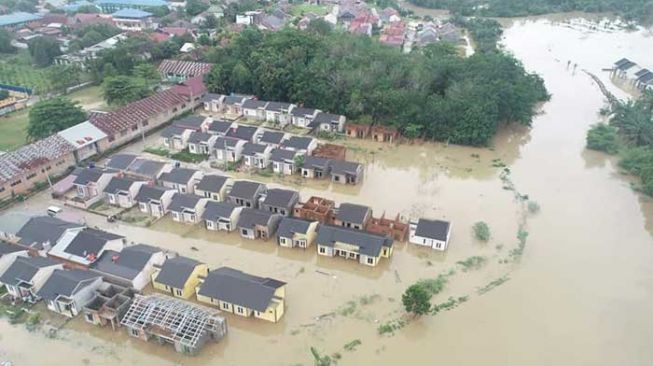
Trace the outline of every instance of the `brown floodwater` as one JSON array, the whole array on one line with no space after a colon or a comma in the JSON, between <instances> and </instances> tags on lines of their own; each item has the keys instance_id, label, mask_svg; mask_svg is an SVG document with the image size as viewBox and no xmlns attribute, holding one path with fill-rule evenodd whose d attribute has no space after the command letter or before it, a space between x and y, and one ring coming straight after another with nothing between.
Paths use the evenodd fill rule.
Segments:
<instances>
[{"instance_id":1,"label":"brown floodwater","mask_svg":"<svg viewBox=\"0 0 653 366\"><path fill-rule=\"evenodd\" d=\"M392 146L370 142L348 141L350 158L366 161L366 179L360 186L347 187L320 182L250 176L254 179L299 189L303 198L318 194L337 200L371 205L376 214L445 218L453 223L452 243L447 253L439 253L398 242L392 258L373 269L336 258L317 257L316 252L279 248L273 242L246 241L234 234L215 233L163 219L148 227L106 223L103 217L77 212L88 224L124 234L131 240L160 246L203 260L213 267L227 265L288 282L286 316L279 325L227 316L231 331L224 341L206 347L198 356L189 358L175 353L172 349L131 339L125 333L95 328L78 319L66 324L54 340L0 320L0 359L10 359L17 365L93 365L244 365L265 364L274 365L313 364L310 346L325 354L340 353L339 365L449 364L520 365L649 365L653 354L650 344L653 334L653 265L653 201L632 190L630 178L621 174L613 159L584 149L586 129L599 119L597 112L605 103L599 90L582 69L598 74L620 98L628 95L609 83L608 75L601 71L623 56L653 66L653 36L647 31L632 32L595 30L563 18L552 20L533 18L509 22L503 44L531 70L541 74L553 98L543 106L531 129L508 127L499 133L491 150L438 144ZM378 335L378 325L401 316L400 296L406 287L419 279L430 278L456 268L443 292L432 298L438 304L450 297L469 296L469 300L453 310L415 320L392 335ZM507 165L518 191L541 205L541 212L529 216L525 227L529 235L523 256L515 263L500 263L517 244L516 233L524 213L500 177L499 162ZM487 221L493 234L489 244L476 242L469 231L474 222ZM455 263L471 256L484 256L488 262L481 269L465 272ZM49 203L45 193L14 209L41 212ZM510 280L481 296L477 290L505 274ZM345 351L342 346L357 338L363 343L353 351Z\"/></svg>"}]
</instances>

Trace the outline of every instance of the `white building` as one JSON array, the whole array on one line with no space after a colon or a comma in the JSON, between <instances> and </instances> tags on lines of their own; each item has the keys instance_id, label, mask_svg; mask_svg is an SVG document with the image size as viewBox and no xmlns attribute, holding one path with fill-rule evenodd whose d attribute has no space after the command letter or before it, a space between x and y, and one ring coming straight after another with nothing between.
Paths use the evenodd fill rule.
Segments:
<instances>
[{"instance_id":1,"label":"white building","mask_svg":"<svg viewBox=\"0 0 653 366\"><path fill-rule=\"evenodd\" d=\"M409 226L409 242L418 245L430 247L433 249L443 251L447 249L450 237L451 225L448 221L436 220L419 219L417 222L411 222Z\"/></svg>"}]
</instances>

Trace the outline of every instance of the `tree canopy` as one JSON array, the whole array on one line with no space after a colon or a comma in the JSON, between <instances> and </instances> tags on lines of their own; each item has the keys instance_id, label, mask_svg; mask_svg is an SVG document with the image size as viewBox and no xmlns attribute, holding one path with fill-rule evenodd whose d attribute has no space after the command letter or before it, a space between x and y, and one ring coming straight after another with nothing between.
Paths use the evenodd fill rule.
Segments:
<instances>
[{"instance_id":1,"label":"tree canopy","mask_svg":"<svg viewBox=\"0 0 653 366\"><path fill-rule=\"evenodd\" d=\"M42 67L51 65L55 57L62 54L58 41L56 39L49 37L37 37L29 41L28 46L29 53L35 65Z\"/></svg>"},{"instance_id":2,"label":"tree canopy","mask_svg":"<svg viewBox=\"0 0 653 366\"><path fill-rule=\"evenodd\" d=\"M0 53L11 53L15 52L15 48L11 45L12 37L11 33L4 29L0 29Z\"/></svg>"},{"instance_id":3,"label":"tree canopy","mask_svg":"<svg viewBox=\"0 0 653 366\"><path fill-rule=\"evenodd\" d=\"M289 29L273 33L262 33L254 29L246 29L233 39L227 47L213 49L207 58L216 65L206 77L207 87L213 92L235 92L253 94L265 100L293 102L347 116L349 120L370 119L375 123L397 127L403 134L470 145L487 145L501 123L517 123L530 125L536 103L547 99L548 95L539 76L527 73L515 57L490 49L468 58L459 56L455 48L437 44L407 55L371 39L338 32L305 32Z\"/></svg>"},{"instance_id":4,"label":"tree canopy","mask_svg":"<svg viewBox=\"0 0 653 366\"><path fill-rule=\"evenodd\" d=\"M41 139L49 136L57 132L85 121L87 117L86 114L78 104L65 97L57 97L50 99L41 101L37 103L29 110L27 131L28 139L35 140Z\"/></svg>"},{"instance_id":5,"label":"tree canopy","mask_svg":"<svg viewBox=\"0 0 653 366\"><path fill-rule=\"evenodd\" d=\"M118 76L106 77L102 84L103 94L105 99L109 105L116 105L121 106L146 97L151 94L151 90L146 81L142 78L119 75Z\"/></svg>"},{"instance_id":6,"label":"tree canopy","mask_svg":"<svg viewBox=\"0 0 653 366\"><path fill-rule=\"evenodd\" d=\"M430 299L431 295L422 285L418 284L414 284L407 288L407 289L402 296L402 303L406 311L415 315L424 315L428 313L431 308Z\"/></svg>"}]
</instances>

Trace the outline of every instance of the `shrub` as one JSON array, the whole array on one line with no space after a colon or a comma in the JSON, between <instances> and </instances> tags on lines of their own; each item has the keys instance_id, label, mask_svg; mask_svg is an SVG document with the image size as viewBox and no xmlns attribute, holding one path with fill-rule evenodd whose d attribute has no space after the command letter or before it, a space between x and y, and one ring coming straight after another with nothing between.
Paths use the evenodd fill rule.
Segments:
<instances>
[{"instance_id":1,"label":"shrub","mask_svg":"<svg viewBox=\"0 0 653 366\"><path fill-rule=\"evenodd\" d=\"M618 131L615 127L605 124L600 123L591 127L587 134L586 141L586 145L588 149L596 150L605 152L609 154L615 154L618 152L620 144L619 143Z\"/></svg>"},{"instance_id":2,"label":"shrub","mask_svg":"<svg viewBox=\"0 0 653 366\"><path fill-rule=\"evenodd\" d=\"M489 226L485 222L481 221L479 221L474 224L472 228L473 232L475 238L480 241L487 242L490 238L491 235Z\"/></svg>"}]
</instances>

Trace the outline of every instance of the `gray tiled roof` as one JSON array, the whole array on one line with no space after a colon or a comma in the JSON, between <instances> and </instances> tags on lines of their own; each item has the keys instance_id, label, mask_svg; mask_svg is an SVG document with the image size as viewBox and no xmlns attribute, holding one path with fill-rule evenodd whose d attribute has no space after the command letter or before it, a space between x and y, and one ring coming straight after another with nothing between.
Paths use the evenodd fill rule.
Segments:
<instances>
[{"instance_id":1,"label":"gray tiled roof","mask_svg":"<svg viewBox=\"0 0 653 366\"><path fill-rule=\"evenodd\" d=\"M337 174L347 174L356 175L358 174L358 170L361 166L361 163L352 162L341 160L331 160L332 173Z\"/></svg>"},{"instance_id":2,"label":"gray tiled roof","mask_svg":"<svg viewBox=\"0 0 653 366\"><path fill-rule=\"evenodd\" d=\"M97 182L102 176L106 172L102 169L96 168L84 168L79 170L75 180L74 179L74 184L86 185L91 182Z\"/></svg>"},{"instance_id":3,"label":"gray tiled roof","mask_svg":"<svg viewBox=\"0 0 653 366\"><path fill-rule=\"evenodd\" d=\"M388 247L392 247L393 241L390 237L378 235L363 231L327 225L321 225L318 230L318 233L316 241L318 245L333 247L336 242L340 242L358 246L360 254L371 256L378 257L383 246Z\"/></svg>"},{"instance_id":4,"label":"gray tiled roof","mask_svg":"<svg viewBox=\"0 0 653 366\"><path fill-rule=\"evenodd\" d=\"M314 115L317 109L300 107L295 107L294 109L293 107L291 114L294 116L303 117L309 115Z\"/></svg>"},{"instance_id":5,"label":"gray tiled roof","mask_svg":"<svg viewBox=\"0 0 653 366\"><path fill-rule=\"evenodd\" d=\"M311 221L304 220L296 218L284 217L281 221L277 230L277 237L292 238L295 233L303 234L307 234L309 228L312 223Z\"/></svg>"},{"instance_id":6,"label":"gray tiled roof","mask_svg":"<svg viewBox=\"0 0 653 366\"><path fill-rule=\"evenodd\" d=\"M126 247L121 252L109 251L105 251L99 259L94 263L92 268L98 272L129 280L133 280L145 267L153 255L162 251L161 249L151 246L143 244L139 244Z\"/></svg>"},{"instance_id":7,"label":"gray tiled roof","mask_svg":"<svg viewBox=\"0 0 653 366\"><path fill-rule=\"evenodd\" d=\"M0 232L8 234L15 234L35 215L22 212L9 212L0 216Z\"/></svg>"},{"instance_id":8,"label":"gray tiled roof","mask_svg":"<svg viewBox=\"0 0 653 366\"><path fill-rule=\"evenodd\" d=\"M265 152L268 147L268 145L252 143L248 142L244 145L243 149L242 154L248 156L252 156L256 154L261 154Z\"/></svg>"},{"instance_id":9,"label":"gray tiled roof","mask_svg":"<svg viewBox=\"0 0 653 366\"><path fill-rule=\"evenodd\" d=\"M325 169L329 167L330 165L331 159L321 157L311 156L305 156L304 161L303 168L310 169Z\"/></svg>"},{"instance_id":10,"label":"gray tiled roof","mask_svg":"<svg viewBox=\"0 0 653 366\"><path fill-rule=\"evenodd\" d=\"M92 271L80 270L79 269L65 270L56 269L38 292L37 295L46 300L55 300L60 295L70 297L91 283L100 276Z\"/></svg>"},{"instance_id":11,"label":"gray tiled roof","mask_svg":"<svg viewBox=\"0 0 653 366\"><path fill-rule=\"evenodd\" d=\"M282 189L278 189L269 189L263 202L263 204L268 206L288 208L293 206L298 200L299 196L297 191Z\"/></svg>"},{"instance_id":12,"label":"gray tiled roof","mask_svg":"<svg viewBox=\"0 0 653 366\"><path fill-rule=\"evenodd\" d=\"M183 127L189 129L199 130L205 119L204 117L197 116L191 115L193 116L188 116L181 119L173 122L173 126L178 126Z\"/></svg>"},{"instance_id":13,"label":"gray tiled roof","mask_svg":"<svg viewBox=\"0 0 653 366\"><path fill-rule=\"evenodd\" d=\"M275 216L281 217L281 215L271 213L271 212L256 209L248 208L243 208L239 217L237 224L238 227L243 228L252 228L257 225L263 226L267 226L269 224L272 217Z\"/></svg>"},{"instance_id":14,"label":"gray tiled roof","mask_svg":"<svg viewBox=\"0 0 653 366\"><path fill-rule=\"evenodd\" d=\"M232 197L247 199L255 199L257 194L261 189L265 187L263 184L255 182L249 181L236 181L234 184L229 196Z\"/></svg>"},{"instance_id":15,"label":"gray tiled roof","mask_svg":"<svg viewBox=\"0 0 653 366\"><path fill-rule=\"evenodd\" d=\"M125 170L137 157L137 155L131 154L117 154L112 156L106 165L108 169L109 168L120 170Z\"/></svg>"},{"instance_id":16,"label":"gray tiled roof","mask_svg":"<svg viewBox=\"0 0 653 366\"><path fill-rule=\"evenodd\" d=\"M218 133L224 134L230 129L232 124L231 122L221 121L213 121L209 127L209 131L212 131Z\"/></svg>"},{"instance_id":17,"label":"gray tiled roof","mask_svg":"<svg viewBox=\"0 0 653 366\"><path fill-rule=\"evenodd\" d=\"M167 127L161 132L161 137L170 138L176 136L181 136L188 129L183 127L172 125Z\"/></svg>"},{"instance_id":18,"label":"gray tiled roof","mask_svg":"<svg viewBox=\"0 0 653 366\"><path fill-rule=\"evenodd\" d=\"M280 102L268 102L268 103L265 108L266 111L272 111L279 112L285 109L286 111L291 105L290 103Z\"/></svg>"},{"instance_id":19,"label":"gray tiled roof","mask_svg":"<svg viewBox=\"0 0 653 366\"><path fill-rule=\"evenodd\" d=\"M38 250L43 249L43 244L46 242L50 242L53 246L67 229L83 227L83 225L68 222L49 216L39 216L31 219L25 224L17 234L20 239L19 243L33 248Z\"/></svg>"},{"instance_id":20,"label":"gray tiled roof","mask_svg":"<svg viewBox=\"0 0 653 366\"><path fill-rule=\"evenodd\" d=\"M138 182L132 179L120 177L113 177L104 190L104 192L113 194L117 193L121 191L128 191L134 183Z\"/></svg>"},{"instance_id":21,"label":"gray tiled roof","mask_svg":"<svg viewBox=\"0 0 653 366\"><path fill-rule=\"evenodd\" d=\"M19 246L0 241L0 257L7 254L23 251L27 250Z\"/></svg>"},{"instance_id":22,"label":"gray tiled roof","mask_svg":"<svg viewBox=\"0 0 653 366\"><path fill-rule=\"evenodd\" d=\"M147 159L143 159L139 158L134 161L129 167L127 171L131 173L152 178L156 178L162 170L165 167L166 163L160 161L156 161Z\"/></svg>"},{"instance_id":23,"label":"gray tiled roof","mask_svg":"<svg viewBox=\"0 0 653 366\"><path fill-rule=\"evenodd\" d=\"M211 101L220 99L223 95L222 94L212 93L207 93L202 97L201 101L204 102L211 102Z\"/></svg>"},{"instance_id":24,"label":"gray tiled roof","mask_svg":"<svg viewBox=\"0 0 653 366\"><path fill-rule=\"evenodd\" d=\"M7 285L18 285L21 281L30 282L36 274L41 268L57 265L60 264L52 259L41 257L18 257L5 271L0 278L0 283Z\"/></svg>"},{"instance_id":25,"label":"gray tiled roof","mask_svg":"<svg viewBox=\"0 0 653 366\"><path fill-rule=\"evenodd\" d=\"M202 263L187 257L181 257L170 258L166 260L156 278L156 282L178 289L182 289L196 267Z\"/></svg>"},{"instance_id":26,"label":"gray tiled roof","mask_svg":"<svg viewBox=\"0 0 653 366\"><path fill-rule=\"evenodd\" d=\"M227 105L232 105L238 103L243 103L243 100L247 100L250 99L243 96L233 95L228 95L230 96L226 96L223 103Z\"/></svg>"},{"instance_id":27,"label":"gray tiled roof","mask_svg":"<svg viewBox=\"0 0 653 366\"><path fill-rule=\"evenodd\" d=\"M202 219L205 220L215 221L220 218L226 218L230 217L233 212L238 206L230 202L224 202L208 201L204 212L203 213Z\"/></svg>"},{"instance_id":28,"label":"gray tiled roof","mask_svg":"<svg viewBox=\"0 0 653 366\"><path fill-rule=\"evenodd\" d=\"M241 140L236 138L228 137L219 137L216 141L214 145L213 144L214 149L220 150L224 150L224 147L235 147Z\"/></svg>"},{"instance_id":29,"label":"gray tiled roof","mask_svg":"<svg viewBox=\"0 0 653 366\"><path fill-rule=\"evenodd\" d=\"M304 150L308 149L310 145L313 141L314 140L312 137L292 136L287 140L282 143L282 146L288 148L293 148L299 150Z\"/></svg>"},{"instance_id":30,"label":"gray tiled roof","mask_svg":"<svg viewBox=\"0 0 653 366\"><path fill-rule=\"evenodd\" d=\"M210 272L201 286L198 293L201 295L220 300L258 311L263 313L267 309L274 297L275 290L286 284L277 280L250 275L240 271L227 267L222 267Z\"/></svg>"},{"instance_id":31,"label":"gray tiled roof","mask_svg":"<svg viewBox=\"0 0 653 366\"><path fill-rule=\"evenodd\" d=\"M334 114L321 112L316 115L316 116L313 122L317 124L326 123L336 123L340 121L341 115Z\"/></svg>"},{"instance_id":32,"label":"gray tiled roof","mask_svg":"<svg viewBox=\"0 0 653 366\"><path fill-rule=\"evenodd\" d=\"M266 101L257 100L253 99L248 99L243 103L242 108L245 109L252 109L265 108L268 102Z\"/></svg>"},{"instance_id":33,"label":"gray tiled roof","mask_svg":"<svg viewBox=\"0 0 653 366\"><path fill-rule=\"evenodd\" d=\"M171 211L175 211L177 212L187 208L194 209L199 201L204 198L199 196L190 194L182 194L176 193L173 197L169 208Z\"/></svg>"},{"instance_id":34,"label":"gray tiled roof","mask_svg":"<svg viewBox=\"0 0 653 366\"><path fill-rule=\"evenodd\" d=\"M259 143L276 144L280 144L285 136L285 133L281 132L273 131L265 131L262 135L260 140Z\"/></svg>"},{"instance_id":35,"label":"gray tiled roof","mask_svg":"<svg viewBox=\"0 0 653 366\"><path fill-rule=\"evenodd\" d=\"M363 224L366 217L371 210L369 207L361 205L347 203L343 203L338 207L335 219L346 222L356 223L359 224Z\"/></svg>"},{"instance_id":36,"label":"gray tiled roof","mask_svg":"<svg viewBox=\"0 0 653 366\"><path fill-rule=\"evenodd\" d=\"M174 189L157 186L150 186L144 185L146 186L142 186L135 198L136 202L148 202L151 200L160 200L164 193L168 191L174 191Z\"/></svg>"},{"instance_id":37,"label":"gray tiled roof","mask_svg":"<svg viewBox=\"0 0 653 366\"><path fill-rule=\"evenodd\" d=\"M271 151L271 161L277 162L292 161L293 161L297 153L295 150L291 150L276 148Z\"/></svg>"},{"instance_id":38,"label":"gray tiled roof","mask_svg":"<svg viewBox=\"0 0 653 366\"><path fill-rule=\"evenodd\" d=\"M195 188L199 190L211 192L219 192L224 186L227 182L229 178L225 176L215 175L204 175L202 179L198 183Z\"/></svg>"},{"instance_id":39,"label":"gray tiled roof","mask_svg":"<svg viewBox=\"0 0 653 366\"><path fill-rule=\"evenodd\" d=\"M422 237L445 241L450 227L450 223L446 221L437 220L419 219L415 231L415 235Z\"/></svg>"},{"instance_id":40,"label":"gray tiled roof","mask_svg":"<svg viewBox=\"0 0 653 366\"><path fill-rule=\"evenodd\" d=\"M109 241L125 238L122 236L95 229L87 228L78 233L68 245L64 251L67 253L83 257L92 254L99 254L107 243Z\"/></svg>"},{"instance_id":41,"label":"gray tiled roof","mask_svg":"<svg viewBox=\"0 0 653 366\"><path fill-rule=\"evenodd\" d=\"M186 168L173 168L170 172L162 173L160 177L161 181L174 183L179 184L186 184L190 182L194 174L198 172L198 170Z\"/></svg>"},{"instance_id":42,"label":"gray tiled roof","mask_svg":"<svg viewBox=\"0 0 653 366\"><path fill-rule=\"evenodd\" d=\"M226 136L237 138L243 140L252 140L258 129L257 127L240 125L235 129L231 129L227 132Z\"/></svg>"},{"instance_id":43,"label":"gray tiled roof","mask_svg":"<svg viewBox=\"0 0 653 366\"><path fill-rule=\"evenodd\" d=\"M208 142L208 141L213 135L209 133L205 132L195 131L190 134L188 141L189 143L193 143L195 144L203 142Z\"/></svg>"}]
</instances>

